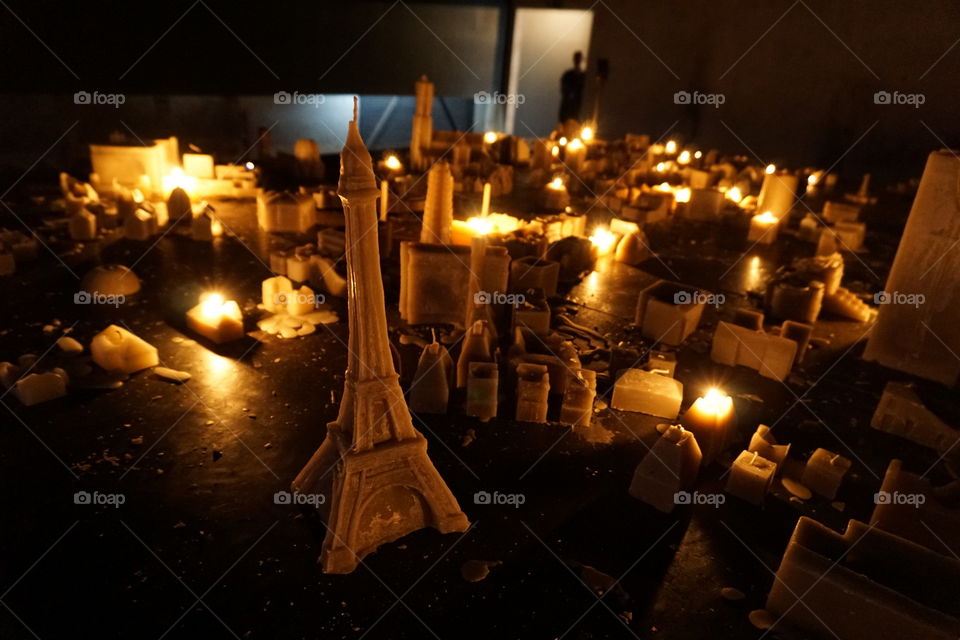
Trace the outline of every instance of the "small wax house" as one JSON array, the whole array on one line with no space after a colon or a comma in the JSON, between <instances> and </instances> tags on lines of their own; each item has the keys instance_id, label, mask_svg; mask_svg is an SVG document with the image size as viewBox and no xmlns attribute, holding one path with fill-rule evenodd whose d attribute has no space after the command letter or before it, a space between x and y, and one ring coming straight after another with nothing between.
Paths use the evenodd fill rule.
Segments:
<instances>
[{"instance_id":1,"label":"small wax house","mask_svg":"<svg viewBox=\"0 0 960 640\"><path fill-rule=\"evenodd\" d=\"M683 384L675 379L639 369L624 369L615 384L610 407L619 410L638 412L674 420L679 412L683 396Z\"/></svg>"},{"instance_id":2,"label":"small wax house","mask_svg":"<svg viewBox=\"0 0 960 640\"><path fill-rule=\"evenodd\" d=\"M695 437L691 432L678 425L660 425L666 428L635 469L629 490L631 496L648 504L665 513L671 512L679 502L677 493L693 485L699 472L702 456Z\"/></svg>"},{"instance_id":3,"label":"small wax house","mask_svg":"<svg viewBox=\"0 0 960 640\"><path fill-rule=\"evenodd\" d=\"M463 326L466 315L467 295L471 274L469 269L470 247L403 241L400 246L401 275L399 308L401 316L408 324L448 324Z\"/></svg>"},{"instance_id":4,"label":"small wax house","mask_svg":"<svg viewBox=\"0 0 960 640\"><path fill-rule=\"evenodd\" d=\"M316 223L316 209L313 199L309 194L297 193L286 191L262 191L257 194L257 218L259 227L268 232L286 232L305 233Z\"/></svg>"},{"instance_id":5,"label":"small wax house","mask_svg":"<svg viewBox=\"0 0 960 640\"><path fill-rule=\"evenodd\" d=\"M518 421L543 423L547 421L548 397L550 389L549 375L546 366L538 364L522 363L517 366L517 394L516 417Z\"/></svg>"},{"instance_id":6,"label":"small wax house","mask_svg":"<svg viewBox=\"0 0 960 640\"><path fill-rule=\"evenodd\" d=\"M678 283L662 280L658 280L640 292L636 309L635 323L640 327L643 336L669 345L678 345L697 329L709 293L703 290Z\"/></svg>"}]
</instances>

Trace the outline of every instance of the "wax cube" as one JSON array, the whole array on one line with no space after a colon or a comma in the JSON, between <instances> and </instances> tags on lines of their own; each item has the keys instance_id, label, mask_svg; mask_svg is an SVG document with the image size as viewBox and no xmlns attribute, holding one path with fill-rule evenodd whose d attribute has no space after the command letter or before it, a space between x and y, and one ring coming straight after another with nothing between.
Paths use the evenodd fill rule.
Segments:
<instances>
[{"instance_id":1,"label":"wax cube","mask_svg":"<svg viewBox=\"0 0 960 640\"><path fill-rule=\"evenodd\" d=\"M822 448L817 448L808 460L802 476L801 482L815 493L831 500L835 498L844 476L852 465L851 460Z\"/></svg>"},{"instance_id":2,"label":"wax cube","mask_svg":"<svg viewBox=\"0 0 960 640\"><path fill-rule=\"evenodd\" d=\"M776 463L762 457L757 453L744 450L735 459L729 471L725 491L756 505L761 505L772 484L777 467Z\"/></svg>"},{"instance_id":3,"label":"wax cube","mask_svg":"<svg viewBox=\"0 0 960 640\"><path fill-rule=\"evenodd\" d=\"M677 417L682 402L683 385L675 379L639 369L625 369L615 383L611 404L613 409L638 412L673 420Z\"/></svg>"}]
</instances>

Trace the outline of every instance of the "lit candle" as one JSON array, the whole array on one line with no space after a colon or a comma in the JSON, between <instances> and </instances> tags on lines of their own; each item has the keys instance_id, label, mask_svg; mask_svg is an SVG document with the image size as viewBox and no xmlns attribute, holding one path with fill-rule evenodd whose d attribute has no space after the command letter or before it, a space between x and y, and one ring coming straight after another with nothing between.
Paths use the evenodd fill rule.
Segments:
<instances>
[{"instance_id":1,"label":"lit candle","mask_svg":"<svg viewBox=\"0 0 960 640\"><path fill-rule=\"evenodd\" d=\"M761 214L754 215L751 220L747 238L747 242L754 242L760 244L771 244L776 240L779 222L779 220L771 211L767 211Z\"/></svg>"},{"instance_id":2,"label":"lit candle","mask_svg":"<svg viewBox=\"0 0 960 640\"><path fill-rule=\"evenodd\" d=\"M617 243L619 235L611 231L607 228L603 226L597 226L589 238L591 242L597 249L597 253L598 257L609 255L613 250Z\"/></svg>"},{"instance_id":3,"label":"lit candle","mask_svg":"<svg viewBox=\"0 0 960 640\"><path fill-rule=\"evenodd\" d=\"M220 344L241 338L244 334L242 313L236 301L226 301L219 293L206 293L200 296L199 304L188 311L186 317L188 328L215 343Z\"/></svg>"},{"instance_id":4,"label":"lit candle","mask_svg":"<svg viewBox=\"0 0 960 640\"><path fill-rule=\"evenodd\" d=\"M664 145L664 150L666 154L671 155L676 154L678 146L676 141L670 140Z\"/></svg>"},{"instance_id":5,"label":"lit candle","mask_svg":"<svg viewBox=\"0 0 960 640\"><path fill-rule=\"evenodd\" d=\"M735 415L732 398L722 391L711 387L704 396L698 398L682 416L681 423L685 428L693 432L702 451L705 463L709 463L725 446L735 419Z\"/></svg>"},{"instance_id":6,"label":"lit candle","mask_svg":"<svg viewBox=\"0 0 960 640\"><path fill-rule=\"evenodd\" d=\"M580 138L575 138L567 144L565 154L565 161L572 171L579 171L586 156L586 147Z\"/></svg>"},{"instance_id":7,"label":"lit candle","mask_svg":"<svg viewBox=\"0 0 960 640\"><path fill-rule=\"evenodd\" d=\"M586 126L582 128L580 135L580 139L587 143L591 142L594 138L594 132L591 126Z\"/></svg>"},{"instance_id":8,"label":"lit candle","mask_svg":"<svg viewBox=\"0 0 960 640\"><path fill-rule=\"evenodd\" d=\"M725 193L725 198L735 203L739 204L743 198L743 194L739 188L735 186L729 189Z\"/></svg>"},{"instance_id":9,"label":"lit candle","mask_svg":"<svg viewBox=\"0 0 960 640\"><path fill-rule=\"evenodd\" d=\"M556 210L564 210L570 203L568 190L562 178L558 176L546 185L544 192L545 200L544 204L546 208Z\"/></svg>"},{"instance_id":10,"label":"lit candle","mask_svg":"<svg viewBox=\"0 0 960 640\"><path fill-rule=\"evenodd\" d=\"M684 150L678 155L677 162L682 165L690 164L691 160L691 154L688 150Z\"/></svg>"},{"instance_id":11,"label":"lit candle","mask_svg":"<svg viewBox=\"0 0 960 640\"><path fill-rule=\"evenodd\" d=\"M496 132L492 131L486 131L483 137L483 142L487 145L491 145L497 142L498 136Z\"/></svg>"}]
</instances>

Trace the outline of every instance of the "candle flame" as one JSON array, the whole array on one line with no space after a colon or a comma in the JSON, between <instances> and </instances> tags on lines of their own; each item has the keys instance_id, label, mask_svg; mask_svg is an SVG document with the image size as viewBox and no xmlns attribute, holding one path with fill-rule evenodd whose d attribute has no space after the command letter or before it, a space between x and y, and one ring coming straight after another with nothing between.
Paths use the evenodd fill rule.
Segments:
<instances>
[{"instance_id":1,"label":"candle flame","mask_svg":"<svg viewBox=\"0 0 960 640\"><path fill-rule=\"evenodd\" d=\"M656 166L656 171L661 173L665 171L666 169L666 163L662 162L659 162Z\"/></svg>"},{"instance_id":2,"label":"candle flame","mask_svg":"<svg viewBox=\"0 0 960 640\"><path fill-rule=\"evenodd\" d=\"M726 191L725 194L726 198L736 203L738 203L743 199L743 195L739 187L735 186Z\"/></svg>"},{"instance_id":3,"label":"candle flame","mask_svg":"<svg viewBox=\"0 0 960 640\"><path fill-rule=\"evenodd\" d=\"M776 165L771 163L767 165L765 169L765 173L769 175L775 173L776 169Z\"/></svg>"},{"instance_id":4,"label":"candle flame","mask_svg":"<svg viewBox=\"0 0 960 640\"><path fill-rule=\"evenodd\" d=\"M493 131L487 131L483 137L483 141L488 144L492 144L498 141L498 134Z\"/></svg>"},{"instance_id":5,"label":"candle flame","mask_svg":"<svg viewBox=\"0 0 960 640\"><path fill-rule=\"evenodd\" d=\"M477 235L489 235L494 229L494 222L489 218L476 216L468 219L467 222L468 227Z\"/></svg>"},{"instance_id":6,"label":"candle flame","mask_svg":"<svg viewBox=\"0 0 960 640\"><path fill-rule=\"evenodd\" d=\"M399 159L396 155L391 154L385 159L384 163L387 168L391 170L398 170L402 168L402 165Z\"/></svg>"},{"instance_id":7,"label":"candle flame","mask_svg":"<svg viewBox=\"0 0 960 640\"><path fill-rule=\"evenodd\" d=\"M780 220L770 211L766 211L761 214L757 215L754 217L757 221L770 224L778 222Z\"/></svg>"},{"instance_id":8,"label":"candle flame","mask_svg":"<svg viewBox=\"0 0 960 640\"><path fill-rule=\"evenodd\" d=\"M560 148L559 146L555 145L554 145L551 150L551 155L555 157L559 156Z\"/></svg>"},{"instance_id":9,"label":"candle flame","mask_svg":"<svg viewBox=\"0 0 960 640\"><path fill-rule=\"evenodd\" d=\"M691 154L688 150L684 150L678 155L677 162L684 165L690 163L691 159Z\"/></svg>"},{"instance_id":10,"label":"candle flame","mask_svg":"<svg viewBox=\"0 0 960 640\"><path fill-rule=\"evenodd\" d=\"M617 239L617 235L604 226L597 226L594 230L589 239L593 245L597 248L600 255L605 255L611 251Z\"/></svg>"},{"instance_id":11,"label":"candle flame","mask_svg":"<svg viewBox=\"0 0 960 640\"><path fill-rule=\"evenodd\" d=\"M200 310L203 317L207 319L219 319L223 314L223 309L225 302L221 294L213 292L208 292L201 295L200 300Z\"/></svg>"},{"instance_id":12,"label":"candle flame","mask_svg":"<svg viewBox=\"0 0 960 640\"><path fill-rule=\"evenodd\" d=\"M676 189L675 194L674 194L676 202L681 203L686 203L690 201L691 193L691 188L686 187Z\"/></svg>"},{"instance_id":13,"label":"candle flame","mask_svg":"<svg viewBox=\"0 0 960 640\"><path fill-rule=\"evenodd\" d=\"M254 162L248 161L244 165L247 170L250 171L254 170L255 166Z\"/></svg>"},{"instance_id":14,"label":"candle flame","mask_svg":"<svg viewBox=\"0 0 960 640\"><path fill-rule=\"evenodd\" d=\"M699 159L702 157L702 152L698 150L694 153L694 158Z\"/></svg>"},{"instance_id":15,"label":"candle flame","mask_svg":"<svg viewBox=\"0 0 960 640\"><path fill-rule=\"evenodd\" d=\"M185 190L188 194L196 188L196 178L186 175L180 167L174 167L168 175L163 177L163 184L164 192L168 194L178 187Z\"/></svg>"},{"instance_id":16,"label":"candle flame","mask_svg":"<svg viewBox=\"0 0 960 640\"><path fill-rule=\"evenodd\" d=\"M728 395L718 388L711 387L701 399L701 407L705 412L717 415L727 412L732 406L732 399Z\"/></svg>"},{"instance_id":17,"label":"candle flame","mask_svg":"<svg viewBox=\"0 0 960 640\"><path fill-rule=\"evenodd\" d=\"M673 140L669 140L665 145L665 152L668 154L672 154L676 153L677 149L677 142Z\"/></svg>"},{"instance_id":18,"label":"candle flame","mask_svg":"<svg viewBox=\"0 0 960 640\"><path fill-rule=\"evenodd\" d=\"M567 148L571 151L577 151L584 148L584 144L582 140L578 138L575 138L569 142Z\"/></svg>"},{"instance_id":19,"label":"candle flame","mask_svg":"<svg viewBox=\"0 0 960 640\"><path fill-rule=\"evenodd\" d=\"M584 141L589 141L593 140L594 136L594 132L592 128L588 126L582 128L580 135L580 138Z\"/></svg>"},{"instance_id":20,"label":"candle flame","mask_svg":"<svg viewBox=\"0 0 960 640\"><path fill-rule=\"evenodd\" d=\"M548 187L555 190L560 190L565 188L565 185L563 179L557 175L548 185Z\"/></svg>"},{"instance_id":21,"label":"candle flame","mask_svg":"<svg viewBox=\"0 0 960 640\"><path fill-rule=\"evenodd\" d=\"M558 143L561 147L566 145L568 141L566 137L564 136L558 140Z\"/></svg>"}]
</instances>

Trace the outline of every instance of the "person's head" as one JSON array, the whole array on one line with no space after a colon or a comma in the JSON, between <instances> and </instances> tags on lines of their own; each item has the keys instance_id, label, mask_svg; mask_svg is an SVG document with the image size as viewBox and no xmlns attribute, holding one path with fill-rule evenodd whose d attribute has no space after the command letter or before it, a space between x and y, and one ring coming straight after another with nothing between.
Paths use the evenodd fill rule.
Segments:
<instances>
[{"instance_id":1,"label":"person's head","mask_svg":"<svg viewBox=\"0 0 960 640\"><path fill-rule=\"evenodd\" d=\"M583 55L581 51L575 51L573 55L573 63L575 68L579 70L581 66L583 58Z\"/></svg>"}]
</instances>

